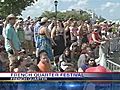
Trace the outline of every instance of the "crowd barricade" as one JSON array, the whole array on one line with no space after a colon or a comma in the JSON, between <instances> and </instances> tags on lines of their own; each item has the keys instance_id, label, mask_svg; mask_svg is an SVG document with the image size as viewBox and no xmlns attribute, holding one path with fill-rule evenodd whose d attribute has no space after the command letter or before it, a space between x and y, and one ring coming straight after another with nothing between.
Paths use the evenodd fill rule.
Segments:
<instances>
[{"instance_id":1,"label":"crowd barricade","mask_svg":"<svg viewBox=\"0 0 120 90\"><path fill-rule=\"evenodd\" d=\"M99 46L99 57L100 58L96 59L96 63L100 65L105 67L110 70L114 71L118 70L116 71L120 70L120 65L112 61L108 58L107 59L107 55L110 55L110 52L114 51L113 52L114 55L114 52L119 51L120 51L120 37L115 37L117 38L114 38L107 42L100 45Z\"/></svg>"}]
</instances>

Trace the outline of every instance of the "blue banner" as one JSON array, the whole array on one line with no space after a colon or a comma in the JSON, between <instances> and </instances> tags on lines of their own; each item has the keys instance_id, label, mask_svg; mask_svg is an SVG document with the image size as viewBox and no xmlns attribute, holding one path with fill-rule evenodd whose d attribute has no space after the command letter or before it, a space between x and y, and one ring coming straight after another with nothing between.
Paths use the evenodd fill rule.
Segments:
<instances>
[{"instance_id":1,"label":"blue banner","mask_svg":"<svg viewBox=\"0 0 120 90\"><path fill-rule=\"evenodd\" d=\"M15 82L10 83L12 82L8 82L4 83L6 82L1 82L0 85L0 90L120 90L120 83L114 82L106 82L108 83L104 82L72 82L74 81L69 82L65 81L65 82L60 81L62 82L19 82L13 83Z\"/></svg>"}]
</instances>

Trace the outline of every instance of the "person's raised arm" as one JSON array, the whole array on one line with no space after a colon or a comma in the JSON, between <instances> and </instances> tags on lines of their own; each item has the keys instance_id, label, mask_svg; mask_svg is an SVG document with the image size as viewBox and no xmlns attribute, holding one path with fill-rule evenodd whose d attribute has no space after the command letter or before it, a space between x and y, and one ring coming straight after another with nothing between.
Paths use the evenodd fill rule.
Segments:
<instances>
[{"instance_id":1,"label":"person's raised arm","mask_svg":"<svg viewBox=\"0 0 120 90\"><path fill-rule=\"evenodd\" d=\"M92 38L94 42L101 43L100 41L96 40L95 36L96 35L92 34Z\"/></svg>"},{"instance_id":2,"label":"person's raised arm","mask_svg":"<svg viewBox=\"0 0 120 90\"><path fill-rule=\"evenodd\" d=\"M51 32L51 38L53 39L55 35L56 30L56 26L54 27L53 28Z\"/></svg>"}]
</instances>

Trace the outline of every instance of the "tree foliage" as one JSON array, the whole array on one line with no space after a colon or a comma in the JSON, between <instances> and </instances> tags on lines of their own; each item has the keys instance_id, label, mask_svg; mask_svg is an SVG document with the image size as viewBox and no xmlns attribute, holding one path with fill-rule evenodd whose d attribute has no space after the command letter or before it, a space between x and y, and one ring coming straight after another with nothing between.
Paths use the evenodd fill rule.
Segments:
<instances>
[{"instance_id":1,"label":"tree foliage","mask_svg":"<svg viewBox=\"0 0 120 90\"><path fill-rule=\"evenodd\" d=\"M88 20L92 20L92 18L91 14L87 13L89 12L83 11L84 10L77 11L73 9L74 10L63 12L58 11L57 14L57 19L60 20L68 20L69 18L73 18L75 20L84 20L82 21ZM50 19L55 18L55 14L56 16L55 12L47 11L45 11L45 13L44 11L40 17L48 17ZM107 20L101 16L100 15L99 19L97 15L96 20L99 20L101 22L105 20Z\"/></svg>"},{"instance_id":2,"label":"tree foliage","mask_svg":"<svg viewBox=\"0 0 120 90\"><path fill-rule=\"evenodd\" d=\"M70 18L72 18L76 20L89 20L91 17L91 15L85 11L81 10L82 11L73 11L59 12L61 11L57 12L57 18L60 20L66 20ZM41 16L41 17L45 17L44 16L49 18L50 19L54 18L55 16L55 12L47 11L45 11Z\"/></svg>"},{"instance_id":3,"label":"tree foliage","mask_svg":"<svg viewBox=\"0 0 120 90\"><path fill-rule=\"evenodd\" d=\"M99 22L102 22L106 20L106 19L101 16L99 18Z\"/></svg>"},{"instance_id":4,"label":"tree foliage","mask_svg":"<svg viewBox=\"0 0 120 90\"><path fill-rule=\"evenodd\" d=\"M21 13L24 9L25 10L26 7L32 5L33 4L35 0L4 0L4 2L0 2L0 16L6 17L8 14L12 13L16 15L21 15Z\"/></svg>"}]
</instances>

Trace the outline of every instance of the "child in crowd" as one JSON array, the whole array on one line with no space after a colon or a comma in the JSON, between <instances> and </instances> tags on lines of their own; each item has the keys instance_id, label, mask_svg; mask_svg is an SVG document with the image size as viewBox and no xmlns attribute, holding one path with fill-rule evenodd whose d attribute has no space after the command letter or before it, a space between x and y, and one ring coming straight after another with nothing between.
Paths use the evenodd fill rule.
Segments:
<instances>
[{"instance_id":1,"label":"child in crowd","mask_svg":"<svg viewBox=\"0 0 120 90\"><path fill-rule=\"evenodd\" d=\"M41 50L39 53L38 60L38 64L37 65L41 72L48 72L52 71L52 68L50 60L48 57L48 53L44 50Z\"/></svg>"}]
</instances>

